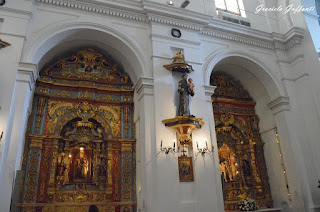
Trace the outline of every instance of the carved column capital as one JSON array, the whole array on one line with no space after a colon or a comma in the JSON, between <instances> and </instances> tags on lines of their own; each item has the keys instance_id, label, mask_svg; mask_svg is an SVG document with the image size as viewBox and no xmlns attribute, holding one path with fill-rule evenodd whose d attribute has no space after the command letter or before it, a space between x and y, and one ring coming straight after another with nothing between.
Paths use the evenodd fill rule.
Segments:
<instances>
[{"instance_id":1,"label":"carved column capital","mask_svg":"<svg viewBox=\"0 0 320 212\"><path fill-rule=\"evenodd\" d=\"M204 86L205 90L206 100L208 102L212 102L212 95L213 95L216 88L216 86Z\"/></svg>"},{"instance_id":2,"label":"carved column capital","mask_svg":"<svg viewBox=\"0 0 320 212\"><path fill-rule=\"evenodd\" d=\"M16 80L18 82L24 82L29 84L29 89L32 90L34 84L38 76L37 68L37 64L23 62L19 62L19 65Z\"/></svg>"},{"instance_id":3,"label":"carved column capital","mask_svg":"<svg viewBox=\"0 0 320 212\"><path fill-rule=\"evenodd\" d=\"M29 135L30 141L30 149L35 148L37 148L42 149L43 137L44 136Z\"/></svg>"},{"instance_id":4,"label":"carved column capital","mask_svg":"<svg viewBox=\"0 0 320 212\"><path fill-rule=\"evenodd\" d=\"M285 96L281 96L274 100L269 103L268 102L268 106L272 111L274 115L283 111L290 111L290 101L289 97Z\"/></svg>"},{"instance_id":5,"label":"carved column capital","mask_svg":"<svg viewBox=\"0 0 320 212\"><path fill-rule=\"evenodd\" d=\"M145 77L140 77L136 84L135 83L134 90L137 92L139 96L139 102L144 95L148 95L153 96L154 92L154 82L153 78Z\"/></svg>"}]
</instances>

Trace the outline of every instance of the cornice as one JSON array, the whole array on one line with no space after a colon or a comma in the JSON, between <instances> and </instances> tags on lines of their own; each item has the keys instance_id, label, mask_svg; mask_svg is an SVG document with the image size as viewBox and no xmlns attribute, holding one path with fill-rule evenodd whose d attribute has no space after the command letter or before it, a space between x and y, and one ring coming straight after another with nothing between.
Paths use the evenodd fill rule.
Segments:
<instances>
[{"instance_id":1,"label":"cornice","mask_svg":"<svg viewBox=\"0 0 320 212\"><path fill-rule=\"evenodd\" d=\"M170 25L183 28L189 29L197 31L200 31L203 26L203 25L191 23L184 20L172 18L173 17L168 17L155 14L149 13L148 14L148 20L152 22L155 22L163 24Z\"/></svg>"},{"instance_id":2,"label":"cornice","mask_svg":"<svg viewBox=\"0 0 320 212\"><path fill-rule=\"evenodd\" d=\"M207 25L212 16L211 16L204 14L195 12L181 8L166 5L166 4L159 3L152 1L145 0L142 4L145 11L156 14L164 15L168 17L179 18L181 19L190 21L194 23L204 24Z\"/></svg>"},{"instance_id":3,"label":"cornice","mask_svg":"<svg viewBox=\"0 0 320 212\"><path fill-rule=\"evenodd\" d=\"M96 1L86 2L82 0L75 1L69 0L36 0L34 1L38 4L47 4L59 7L63 7L75 10L80 10L93 13L118 17L122 18L129 19L141 22L146 22L147 20L146 15L142 13L142 7L140 11L135 8L129 7L124 7L123 5L117 4L104 3Z\"/></svg>"},{"instance_id":4,"label":"cornice","mask_svg":"<svg viewBox=\"0 0 320 212\"><path fill-rule=\"evenodd\" d=\"M198 31L202 35L244 44L247 45L274 50L288 51L292 48L301 44L305 33L302 28L294 27L284 34L264 32L240 25L231 23L230 22L214 18L210 16L181 8L174 7L146 0L141 2L137 2L128 0L119 0L115 1L107 0L103 1L95 0L88 2L85 0L34 0L36 4L50 5L58 7L63 7L75 10L80 10L103 15L114 16L120 18L132 20L140 22L151 22L179 27L191 30Z\"/></svg>"},{"instance_id":5,"label":"cornice","mask_svg":"<svg viewBox=\"0 0 320 212\"><path fill-rule=\"evenodd\" d=\"M137 92L139 101L140 101L142 97L146 95L153 96L154 92L153 90L154 86L154 79L149 77L140 77L136 84L135 83L134 90Z\"/></svg>"},{"instance_id":6,"label":"cornice","mask_svg":"<svg viewBox=\"0 0 320 212\"><path fill-rule=\"evenodd\" d=\"M5 7L6 6L1 6L0 9L1 13L6 12L12 14L13 14L17 17L23 18L25 19L29 19L31 17L32 13L31 11L22 10L13 8Z\"/></svg>"},{"instance_id":7,"label":"cornice","mask_svg":"<svg viewBox=\"0 0 320 212\"><path fill-rule=\"evenodd\" d=\"M37 64L23 62L19 62L18 72L17 73L16 80L17 82L28 83L29 85L29 89L32 90L34 84L37 78Z\"/></svg>"},{"instance_id":8,"label":"cornice","mask_svg":"<svg viewBox=\"0 0 320 212\"><path fill-rule=\"evenodd\" d=\"M297 45L300 45L304 36L305 31L301 28L295 27L291 28L288 32L284 34L274 33L269 33L241 26L237 24L230 23L226 21L218 19L212 19L207 27L204 27L201 32L201 34L209 36L232 41L242 43L249 45L275 50L276 49L284 51L290 50L292 48Z\"/></svg>"},{"instance_id":9,"label":"cornice","mask_svg":"<svg viewBox=\"0 0 320 212\"><path fill-rule=\"evenodd\" d=\"M268 102L268 106L272 111L274 115L283 111L290 111L290 101L289 97L285 96L282 96L274 100L269 103Z\"/></svg>"},{"instance_id":10,"label":"cornice","mask_svg":"<svg viewBox=\"0 0 320 212\"><path fill-rule=\"evenodd\" d=\"M216 88L216 86L204 86L205 91L206 101L212 103L212 95L213 95Z\"/></svg>"}]
</instances>

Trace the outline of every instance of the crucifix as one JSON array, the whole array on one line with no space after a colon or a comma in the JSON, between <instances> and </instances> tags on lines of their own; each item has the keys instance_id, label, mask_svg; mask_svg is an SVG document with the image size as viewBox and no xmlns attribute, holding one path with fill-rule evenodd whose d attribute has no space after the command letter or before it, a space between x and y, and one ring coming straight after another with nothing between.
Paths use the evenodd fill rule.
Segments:
<instances>
[{"instance_id":1,"label":"crucifix","mask_svg":"<svg viewBox=\"0 0 320 212\"><path fill-rule=\"evenodd\" d=\"M184 154L181 156L188 156L184 153L188 152L184 149L184 145L183 148L181 152Z\"/></svg>"}]
</instances>

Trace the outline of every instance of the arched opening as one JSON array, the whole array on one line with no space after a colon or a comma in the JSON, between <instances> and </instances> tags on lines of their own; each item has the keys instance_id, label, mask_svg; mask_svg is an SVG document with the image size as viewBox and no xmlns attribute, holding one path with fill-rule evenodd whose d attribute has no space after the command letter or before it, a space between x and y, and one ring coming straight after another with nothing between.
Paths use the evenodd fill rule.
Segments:
<instances>
[{"instance_id":1,"label":"arched opening","mask_svg":"<svg viewBox=\"0 0 320 212\"><path fill-rule=\"evenodd\" d=\"M270 208L273 206L265 161L263 153L263 143L259 134L259 119L256 115L254 110L255 104L247 91L243 88L241 84L228 75L223 73L216 72L211 75L211 84L217 87L212 97L213 101L213 109L215 121L215 126L217 137L219 160L225 206L225 210L238 210L238 205L241 200L245 198L249 198L254 199L260 208Z\"/></svg>"},{"instance_id":2,"label":"arched opening","mask_svg":"<svg viewBox=\"0 0 320 212\"><path fill-rule=\"evenodd\" d=\"M40 72L36 85L32 106L32 111L29 118L24 151L18 209L40 211L88 211L94 204L99 211L120 211L124 204L129 211L136 211L135 160L136 144L133 117L133 83L121 64L108 54L100 52L97 48L78 49L62 53L60 59L55 59L49 63L45 64Z\"/></svg>"},{"instance_id":3,"label":"arched opening","mask_svg":"<svg viewBox=\"0 0 320 212\"><path fill-rule=\"evenodd\" d=\"M244 197L254 198L261 207L268 207L281 208L281 202L288 202L288 183L283 174L280 150L277 144L275 133L276 129L276 121L273 114L268 105L271 101L286 93L279 82L261 66L249 59L248 55L242 57L238 53L229 55L225 54L221 54L215 55L210 63L212 68L210 84L216 86L219 84L218 76L222 75L229 82L221 83L227 92L219 98L219 88L217 88L213 97L213 107L216 126L217 141L218 143L220 164L227 160L229 167L226 166L222 178L223 189L241 187L237 192L231 193L227 198L227 191L224 189L224 197L225 203L230 205L225 209L238 210L237 203ZM250 182L252 188L259 184L264 184L253 192L248 195L244 191L248 190ZM253 156L252 153L245 155L240 152L250 152L250 143L253 144ZM256 173L254 173L252 167L254 165L258 167ZM259 189L263 191L259 198L254 195L260 192ZM223 152L227 152L228 157L223 156ZM229 177L228 168L233 175ZM232 166L232 163L237 164L237 167ZM237 141L243 146L237 145ZM227 173L225 181L224 173ZM229 203L225 200L229 197ZM237 152L242 155L238 157ZM250 181L248 175L252 176ZM249 168L245 167L244 162ZM238 170L239 177L236 175ZM259 179L253 176L259 176ZM256 161L252 164L253 159ZM233 92L233 96L229 95ZM232 124L228 122L232 120ZM229 127L225 125L229 123Z\"/></svg>"}]
</instances>

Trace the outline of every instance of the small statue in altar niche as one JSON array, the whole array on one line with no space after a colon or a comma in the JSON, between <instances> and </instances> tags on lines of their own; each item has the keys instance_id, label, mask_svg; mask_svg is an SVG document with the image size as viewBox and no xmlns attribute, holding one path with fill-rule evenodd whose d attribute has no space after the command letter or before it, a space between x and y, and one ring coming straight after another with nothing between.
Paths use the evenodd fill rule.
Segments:
<instances>
[{"instance_id":1,"label":"small statue in altar niche","mask_svg":"<svg viewBox=\"0 0 320 212\"><path fill-rule=\"evenodd\" d=\"M224 180L224 182L228 182L227 176L229 175L230 171L228 165L228 161L227 163L226 159L223 158L220 163L220 175L223 176Z\"/></svg>"},{"instance_id":2,"label":"small statue in altar niche","mask_svg":"<svg viewBox=\"0 0 320 212\"><path fill-rule=\"evenodd\" d=\"M173 58L173 63L184 63L185 61L184 54L183 56L182 50L179 50L176 55L176 56L173 57L172 60Z\"/></svg>"},{"instance_id":3,"label":"small statue in altar niche","mask_svg":"<svg viewBox=\"0 0 320 212\"><path fill-rule=\"evenodd\" d=\"M192 79L191 79L188 84L187 78L187 74L183 74L182 76L182 80L179 81L179 85L178 90L179 96L178 115L179 116L190 116L189 100L189 96L194 96L194 90L193 92L194 84L192 83Z\"/></svg>"},{"instance_id":4,"label":"small statue in altar niche","mask_svg":"<svg viewBox=\"0 0 320 212\"><path fill-rule=\"evenodd\" d=\"M82 157L83 158L79 158L76 163L76 179L85 179L87 178L88 166L88 160L87 162L86 158Z\"/></svg>"},{"instance_id":5,"label":"small statue in altar niche","mask_svg":"<svg viewBox=\"0 0 320 212\"><path fill-rule=\"evenodd\" d=\"M60 162L58 163L57 170L57 176L61 176L63 175L66 168L64 160L64 156L62 155L60 159Z\"/></svg>"},{"instance_id":6,"label":"small statue in altar niche","mask_svg":"<svg viewBox=\"0 0 320 212\"><path fill-rule=\"evenodd\" d=\"M107 166L107 159L104 157L102 157L101 160L99 167L99 175L102 176L106 176Z\"/></svg>"},{"instance_id":7,"label":"small statue in altar niche","mask_svg":"<svg viewBox=\"0 0 320 212\"><path fill-rule=\"evenodd\" d=\"M250 165L250 161L249 163L248 156L246 155L244 155L243 160L243 165L242 169L243 167L243 172L245 176L250 176L252 175Z\"/></svg>"}]
</instances>

